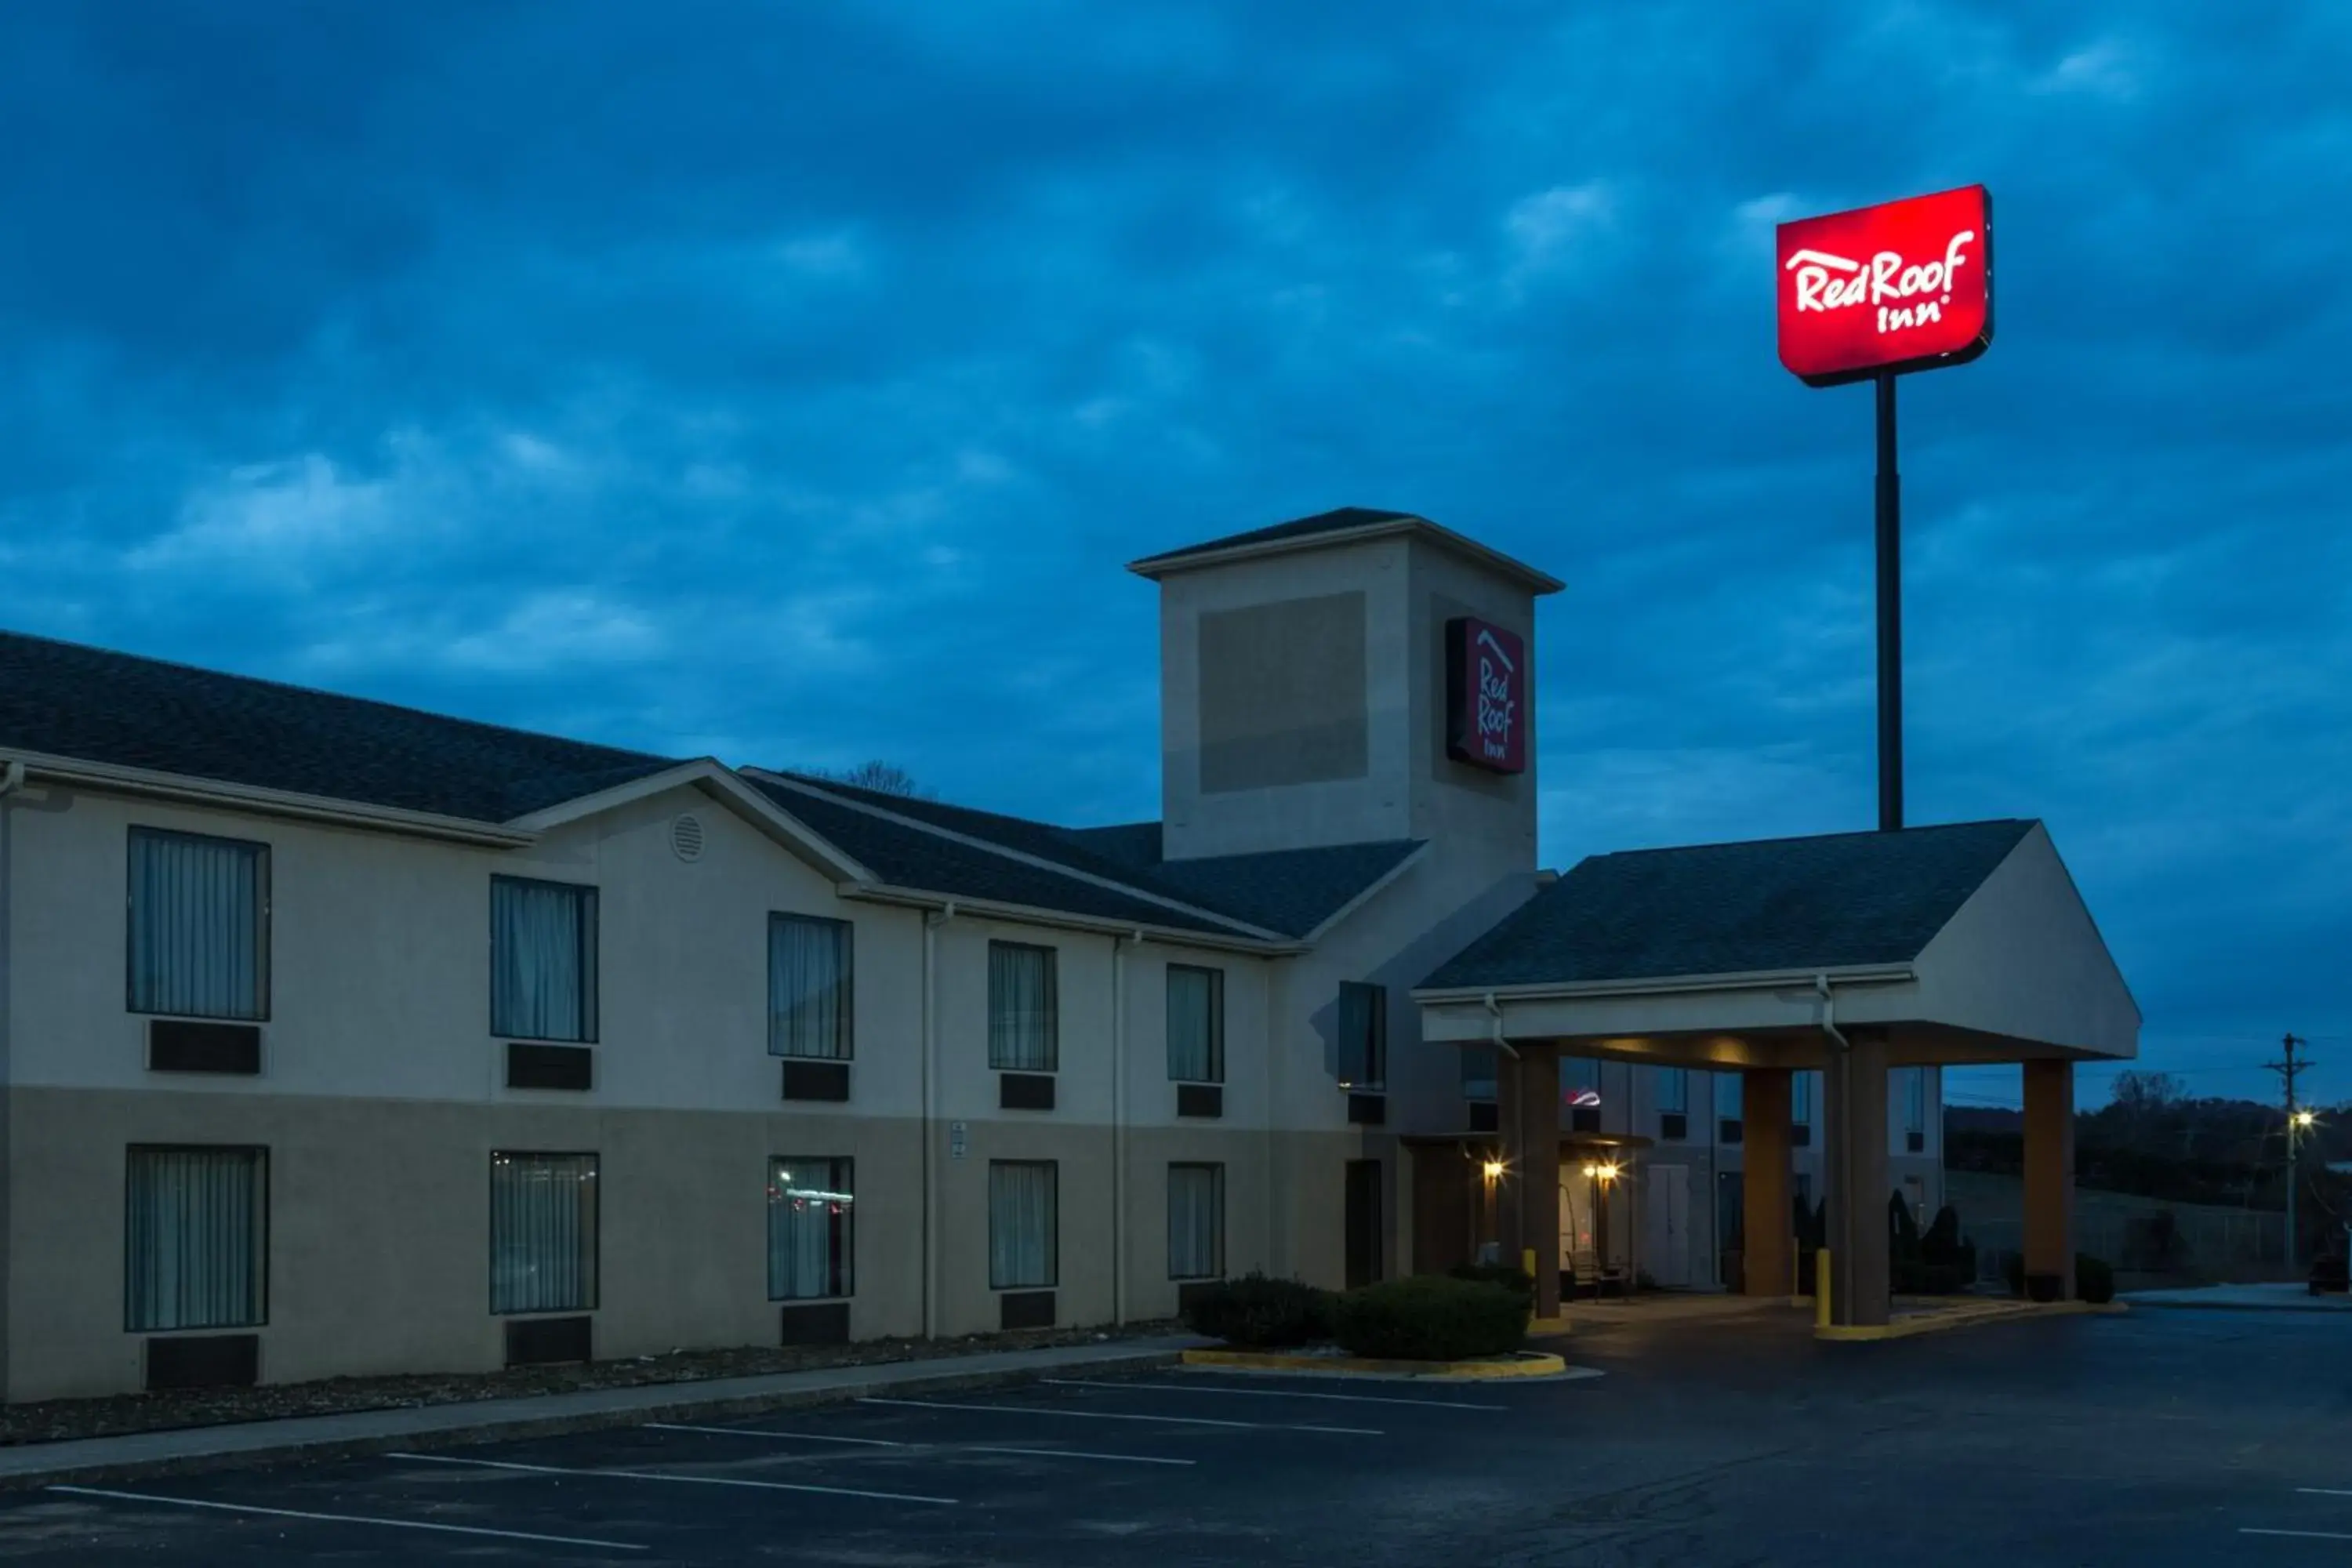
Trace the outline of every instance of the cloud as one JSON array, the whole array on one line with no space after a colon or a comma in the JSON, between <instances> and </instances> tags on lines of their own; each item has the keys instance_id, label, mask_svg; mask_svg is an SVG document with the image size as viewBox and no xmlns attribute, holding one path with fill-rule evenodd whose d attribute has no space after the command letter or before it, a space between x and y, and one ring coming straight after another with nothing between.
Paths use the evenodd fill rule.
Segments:
<instances>
[{"instance_id":1,"label":"cloud","mask_svg":"<svg viewBox=\"0 0 2352 1568\"><path fill-rule=\"evenodd\" d=\"M2211 1037L2352 1036L2352 1002L2333 991L2352 826L2333 780L2352 759L2352 552L2338 515L2352 478L2341 396L2314 370L2352 349L2351 220L2323 201L2352 146L2340 102L2352 35L2337 8L1846 1L1728 9L1685 0L1567 9L1274 4L793 7L716 0L695 25L608 0L536 9L424 0L325 18L260 5L0 12L0 82L21 156L0 162L13 237L0 247L0 623L631 744L781 761L890 756L954 799L1074 820L1134 819L1157 807L1153 590L1118 570L1136 555L1342 503L1412 507L1570 580L1540 618L1544 855L1868 824L1873 800L1869 395L1794 384L1771 351L1770 228L1788 217L1983 179L2000 213L2000 338L1980 363L1902 389L1911 799L1916 817L2045 816L2169 1050Z\"/></svg>"}]
</instances>

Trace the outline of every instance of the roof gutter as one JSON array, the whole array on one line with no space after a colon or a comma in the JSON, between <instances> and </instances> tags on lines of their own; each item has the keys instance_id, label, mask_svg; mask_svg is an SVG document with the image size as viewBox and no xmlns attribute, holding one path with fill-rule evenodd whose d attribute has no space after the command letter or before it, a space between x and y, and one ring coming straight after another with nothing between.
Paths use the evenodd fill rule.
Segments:
<instances>
[{"instance_id":1,"label":"roof gutter","mask_svg":"<svg viewBox=\"0 0 2352 1568\"><path fill-rule=\"evenodd\" d=\"M537 842L539 834L485 822L337 799L22 751L14 754L5 765L13 776L121 794L499 848L521 847Z\"/></svg>"},{"instance_id":2,"label":"roof gutter","mask_svg":"<svg viewBox=\"0 0 2352 1568\"><path fill-rule=\"evenodd\" d=\"M1916 980L1916 967L1909 963L1795 970L1569 983L1542 983L1514 986L1422 988L1410 993L1415 1002L1427 1005L1516 1001L1577 1000L1724 992L1803 990L1811 995L1823 983L1845 985L1895 984Z\"/></svg>"},{"instance_id":3,"label":"roof gutter","mask_svg":"<svg viewBox=\"0 0 2352 1568\"><path fill-rule=\"evenodd\" d=\"M1293 941L1268 941L1240 934L1138 924L1135 921L1089 917L1033 907L948 895L879 882L844 882L835 888L841 897L928 910L950 910L963 916L1140 940L1144 935L1163 942L1268 956L1288 955L1307 951L1307 944Z\"/></svg>"}]
</instances>

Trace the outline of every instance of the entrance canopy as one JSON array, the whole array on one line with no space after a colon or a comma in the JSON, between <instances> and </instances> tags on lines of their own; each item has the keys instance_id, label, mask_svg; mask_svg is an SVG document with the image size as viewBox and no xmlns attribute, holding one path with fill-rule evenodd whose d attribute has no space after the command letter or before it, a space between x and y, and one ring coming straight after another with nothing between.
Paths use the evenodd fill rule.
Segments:
<instances>
[{"instance_id":1,"label":"entrance canopy","mask_svg":"<svg viewBox=\"0 0 2352 1568\"><path fill-rule=\"evenodd\" d=\"M1550 1040L1577 1054L1706 1068L1821 1068L1835 1031L1882 1041L1893 1065L2131 1058L2141 1016L2081 897L2040 822L2001 821L1613 854L1584 859L1444 964L1415 991L1426 1040L1464 1044Z\"/></svg>"}]
</instances>

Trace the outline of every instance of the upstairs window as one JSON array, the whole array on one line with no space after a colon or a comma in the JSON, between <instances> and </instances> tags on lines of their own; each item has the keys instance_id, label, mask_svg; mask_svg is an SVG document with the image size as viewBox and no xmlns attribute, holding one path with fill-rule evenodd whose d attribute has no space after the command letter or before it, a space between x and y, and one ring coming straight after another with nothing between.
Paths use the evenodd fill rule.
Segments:
<instances>
[{"instance_id":1,"label":"upstairs window","mask_svg":"<svg viewBox=\"0 0 2352 1568\"><path fill-rule=\"evenodd\" d=\"M1906 1133L1924 1134L1927 1128L1927 1068L1915 1067L1904 1071L1904 1085L1905 1129Z\"/></svg>"},{"instance_id":2,"label":"upstairs window","mask_svg":"<svg viewBox=\"0 0 2352 1568\"><path fill-rule=\"evenodd\" d=\"M1498 1053L1493 1046L1474 1046L1463 1047L1459 1052L1460 1089L1464 1099L1471 1100L1494 1100L1498 1099Z\"/></svg>"},{"instance_id":3,"label":"upstairs window","mask_svg":"<svg viewBox=\"0 0 2352 1568\"><path fill-rule=\"evenodd\" d=\"M1656 1089L1658 1109L1662 1114L1686 1114L1688 1110L1688 1070L1681 1068L1659 1068L1657 1071Z\"/></svg>"},{"instance_id":4,"label":"upstairs window","mask_svg":"<svg viewBox=\"0 0 2352 1568\"><path fill-rule=\"evenodd\" d=\"M989 1066L997 1070L1053 1073L1058 1068L1057 952L1050 948L992 941L989 947Z\"/></svg>"},{"instance_id":5,"label":"upstairs window","mask_svg":"<svg viewBox=\"0 0 2352 1568\"><path fill-rule=\"evenodd\" d=\"M1714 1090L1717 1116L1725 1120L1738 1120L1742 1117L1744 1101L1744 1076L1737 1070L1714 1074Z\"/></svg>"},{"instance_id":6,"label":"upstairs window","mask_svg":"<svg viewBox=\"0 0 2352 1568\"><path fill-rule=\"evenodd\" d=\"M583 1043L594 1042L597 1033L597 891L589 886L499 877L492 878L492 1033L504 1038Z\"/></svg>"},{"instance_id":7,"label":"upstairs window","mask_svg":"<svg viewBox=\"0 0 2352 1568\"><path fill-rule=\"evenodd\" d=\"M1791 1121L1798 1125L1809 1126L1812 1123L1815 1097L1815 1083L1820 1074L1809 1071L1798 1071L1792 1075L1791 1096Z\"/></svg>"},{"instance_id":8,"label":"upstairs window","mask_svg":"<svg viewBox=\"0 0 2352 1568\"><path fill-rule=\"evenodd\" d=\"M852 926L842 921L777 913L771 916L769 950L770 1005L769 1052L780 1057L847 1060L852 1053Z\"/></svg>"},{"instance_id":9,"label":"upstairs window","mask_svg":"<svg viewBox=\"0 0 2352 1568\"><path fill-rule=\"evenodd\" d=\"M1168 1074L1171 1080L1220 1084L1224 1079L1223 973L1219 970L1171 963L1166 971L1166 1015Z\"/></svg>"},{"instance_id":10,"label":"upstairs window","mask_svg":"<svg viewBox=\"0 0 2352 1568\"><path fill-rule=\"evenodd\" d=\"M256 1022L267 1017L269 939L268 848L264 845L134 827L130 836L128 907L128 1006L132 1013Z\"/></svg>"},{"instance_id":11,"label":"upstairs window","mask_svg":"<svg viewBox=\"0 0 2352 1568\"><path fill-rule=\"evenodd\" d=\"M1376 1091L1384 1089L1387 1009L1385 986L1348 981L1339 986L1338 1015L1338 1074L1340 1086L1355 1090Z\"/></svg>"}]
</instances>

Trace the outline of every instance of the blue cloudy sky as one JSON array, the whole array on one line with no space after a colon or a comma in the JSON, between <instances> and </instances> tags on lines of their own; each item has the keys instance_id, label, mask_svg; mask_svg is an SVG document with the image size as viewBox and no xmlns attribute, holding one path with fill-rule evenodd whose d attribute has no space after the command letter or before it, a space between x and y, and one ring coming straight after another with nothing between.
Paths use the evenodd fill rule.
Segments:
<instances>
[{"instance_id":1,"label":"blue cloudy sky","mask_svg":"<svg viewBox=\"0 0 2352 1568\"><path fill-rule=\"evenodd\" d=\"M2047 818L2145 1006L2147 1056L2206 1092L2268 1093L2263 1047L2287 1027L2318 1037L2320 1094L2352 1098L2352 543L2347 543L2352 12L2311 3L1520 5L860 0L856 4L207 3L8 7L0 40L0 625L666 751L822 766L890 757L954 800L1085 823L1157 813L1154 595L1118 567L1141 553L1346 502L1417 510L1567 578L1540 622L1544 854L1856 827L1872 821L1868 392L1804 390L1774 362L1769 237L1780 218L1982 179L1999 208L2000 341L1979 364L1905 385L1913 819Z\"/></svg>"}]
</instances>

